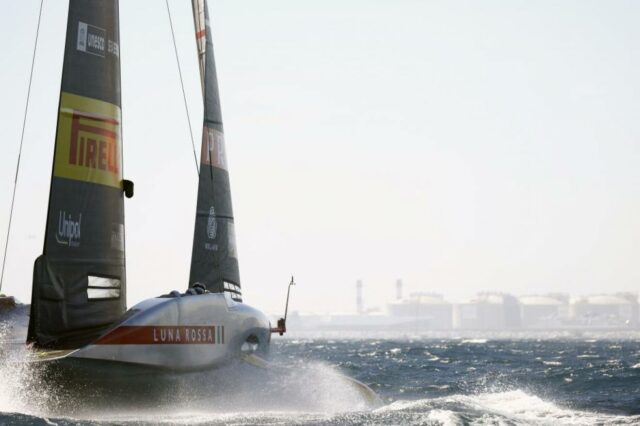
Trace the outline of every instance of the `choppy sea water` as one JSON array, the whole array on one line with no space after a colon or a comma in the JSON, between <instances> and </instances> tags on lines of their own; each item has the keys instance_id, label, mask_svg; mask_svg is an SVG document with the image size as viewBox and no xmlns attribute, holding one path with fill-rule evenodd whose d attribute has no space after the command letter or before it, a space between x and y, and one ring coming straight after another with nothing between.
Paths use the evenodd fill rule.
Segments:
<instances>
[{"instance_id":1,"label":"choppy sea water","mask_svg":"<svg viewBox=\"0 0 640 426\"><path fill-rule=\"evenodd\" d=\"M358 425L454 425L477 424L515 425L528 424L640 424L640 341L634 335L620 338L526 338L508 339L408 337L400 339L386 338L350 338L326 337L272 340L272 361L291 373L263 375L250 368L231 367L231 371L210 373L226 375L243 386L230 386L228 381L213 385L215 377L204 375L192 376L168 389L164 398L136 409L135 396L126 408L109 402L109 392L99 396L106 402L103 408L81 410L84 401L81 393L69 408L57 406L59 389L44 381L38 370L18 362L25 352L22 345L5 342L0 351L0 424L111 425L183 424ZM382 405L369 407L360 394L346 383L339 374L345 374L369 385L382 398Z\"/></svg>"}]
</instances>

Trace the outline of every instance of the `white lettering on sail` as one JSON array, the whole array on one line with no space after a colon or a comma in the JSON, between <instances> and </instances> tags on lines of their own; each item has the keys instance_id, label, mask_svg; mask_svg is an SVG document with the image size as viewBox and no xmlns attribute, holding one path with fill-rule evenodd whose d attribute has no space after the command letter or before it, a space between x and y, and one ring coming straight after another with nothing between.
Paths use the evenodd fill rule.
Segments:
<instances>
[{"instance_id":1,"label":"white lettering on sail","mask_svg":"<svg viewBox=\"0 0 640 426\"><path fill-rule=\"evenodd\" d=\"M105 41L104 37L101 37L95 34L88 34L87 39L88 37L87 46L87 47L102 52L104 52L105 48Z\"/></svg>"},{"instance_id":2,"label":"white lettering on sail","mask_svg":"<svg viewBox=\"0 0 640 426\"><path fill-rule=\"evenodd\" d=\"M101 57L105 57L105 53L111 54L119 58L119 46L117 42L107 38L106 30L102 28L79 21L76 46L77 50L86 53Z\"/></svg>"},{"instance_id":3,"label":"white lettering on sail","mask_svg":"<svg viewBox=\"0 0 640 426\"><path fill-rule=\"evenodd\" d=\"M104 57L105 55L106 33L105 29L89 24L80 21L78 24L77 50L83 52L97 56Z\"/></svg>"},{"instance_id":4,"label":"white lettering on sail","mask_svg":"<svg viewBox=\"0 0 640 426\"><path fill-rule=\"evenodd\" d=\"M112 224L111 235L111 248L120 251L124 251L125 247L124 234L124 224Z\"/></svg>"},{"instance_id":5,"label":"white lettering on sail","mask_svg":"<svg viewBox=\"0 0 640 426\"><path fill-rule=\"evenodd\" d=\"M212 205L209 210L209 213L207 225L207 235L209 239L214 239L216 238L217 230L217 222L215 213L215 209Z\"/></svg>"},{"instance_id":6,"label":"white lettering on sail","mask_svg":"<svg viewBox=\"0 0 640 426\"><path fill-rule=\"evenodd\" d=\"M80 246L82 214L80 213L77 220L74 220L71 214L61 210L59 213L58 229L56 235L56 241L60 244L72 247L76 247Z\"/></svg>"},{"instance_id":7,"label":"white lettering on sail","mask_svg":"<svg viewBox=\"0 0 640 426\"><path fill-rule=\"evenodd\" d=\"M117 57L119 57L119 44L111 40L109 40L108 43L108 52L112 54Z\"/></svg>"}]
</instances>

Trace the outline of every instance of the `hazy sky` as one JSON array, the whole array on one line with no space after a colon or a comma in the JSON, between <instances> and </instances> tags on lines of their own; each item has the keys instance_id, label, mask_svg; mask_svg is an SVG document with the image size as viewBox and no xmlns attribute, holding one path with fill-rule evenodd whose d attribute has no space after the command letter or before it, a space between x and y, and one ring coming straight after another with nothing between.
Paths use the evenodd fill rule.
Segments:
<instances>
[{"instance_id":1,"label":"hazy sky","mask_svg":"<svg viewBox=\"0 0 640 426\"><path fill-rule=\"evenodd\" d=\"M481 290L501 290L518 294L559 291L575 294L640 290L640 1L444 1L375 0L273 1L209 0L232 186L242 283L245 301L268 312L281 312L289 275L294 273L298 284L292 295L292 309L309 312L354 311L355 280L364 280L366 306L382 305L393 298L395 280L402 277L407 291L439 291L452 301L468 297ZM125 177L136 182L136 196L126 202L128 304L187 285L195 211L196 173L164 1L121 0L121 57ZM24 301L30 300L33 261L42 251L66 27L67 1L45 1L4 288ZM39 0L3 1L0 17L0 130L0 242L4 244L39 4ZM171 5L196 144L201 138L202 106L190 1L172 1Z\"/></svg>"}]
</instances>

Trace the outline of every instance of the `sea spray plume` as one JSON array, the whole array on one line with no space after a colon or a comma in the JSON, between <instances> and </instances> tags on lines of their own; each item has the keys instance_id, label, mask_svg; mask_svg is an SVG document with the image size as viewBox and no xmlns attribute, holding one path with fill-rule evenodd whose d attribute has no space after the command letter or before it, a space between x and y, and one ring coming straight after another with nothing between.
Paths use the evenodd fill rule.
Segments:
<instances>
[{"instance_id":1,"label":"sea spray plume","mask_svg":"<svg viewBox=\"0 0 640 426\"><path fill-rule=\"evenodd\" d=\"M368 403L359 390L355 387L334 368L319 362L296 363L285 368L279 365L267 370L239 361L225 367L204 373L176 376L174 398L170 401L172 406L178 405L186 409L191 409L220 412L240 411L251 412L290 411L300 412L333 413L363 410L368 408ZM175 395L179 395L177 401Z\"/></svg>"},{"instance_id":2,"label":"sea spray plume","mask_svg":"<svg viewBox=\"0 0 640 426\"><path fill-rule=\"evenodd\" d=\"M40 411L18 411L42 415L67 418L72 417L78 421L83 419L117 423L131 421L156 423L161 419L171 424L188 422L221 424L232 423L242 424L264 423L273 418L276 424L289 423L292 418L294 423L317 424L318 420L338 419L369 412L367 402L360 392L335 369L319 362L309 362L286 369L279 368L272 370L260 368L238 361L221 368L209 371L177 374L156 372L152 375L141 377L122 377L101 383L95 379L89 387L84 380L66 380L58 376L53 381L63 383L54 388L55 395L63 395L56 401L45 399ZM0 411L7 411L8 407L2 406Z\"/></svg>"},{"instance_id":3,"label":"sea spray plume","mask_svg":"<svg viewBox=\"0 0 640 426\"><path fill-rule=\"evenodd\" d=\"M24 342L26 338L28 319L28 305L19 305L16 309L0 321L0 412L18 412L38 416L47 416L61 414L72 414L82 405L75 396L81 394L84 398L90 390L82 384L74 384L73 392L61 385L62 381L61 373L56 366L49 366L39 362L36 355Z\"/></svg>"},{"instance_id":4,"label":"sea spray plume","mask_svg":"<svg viewBox=\"0 0 640 426\"><path fill-rule=\"evenodd\" d=\"M56 405L57 397L43 378L45 373L40 365L28 362L30 355L28 348L23 344L16 344L7 340L7 335L12 328L11 323L3 322L0 326L0 370L0 412L15 412L36 415L46 415L50 406Z\"/></svg>"},{"instance_id":5,"label":"sea spray plume","mask_svg":"<svg viewBox=\"0 0 640 426\"><path fill-rule=\"evenodd\" d=\"M176 376L161 385L166 390L165 398L153 405L125 410L116 404L93 412L88 411L82 416L73 414L74 418L52 419L57 424L86 424L82 419L94 420L99 424L211 424L224 425L269 424L325 425L366 424L376 425L399 424L417 425L504 424L522 425L539 424L577 425L588 424L640 424L640 416L607 414L575 409L565 406L544 392L513 388L507 390L499 384L490 391L491 386L485 385L473 392L456 392L448 395L434 397L431 391L413 395L410 401L403 399L387 406L374 410L323 411L325 404L335 404L334 398L343 398L340 394L333 394L333 381L321 382L339 371L331 366L328 373L323 369L324 363L310 362L306 357L284 352L277 365L289 368L293 378L241 363L205 374L195 373L191 376ZM432 345L420 344L420 350L414 351L423 355L424 347L428 346L431 352L436 352ZM307 366L318 374L325 375L317 383L313 373L309 375ZM330 363L346 366L350 363L344 359ZM500 375L485 373L481 376L496 377ZM330 395L321 395L327 387ZM111 396L106 392L102 397L106 399ZM335 349L326 348L333 355ZM397 345L393 343L388 346L393 349ZM401 364L402 368L415 369ZM309 402L309 396L317 399ZM533 366L542 364L532 361ZM299 385L305 386L301 392Z\"/></svg>"},{"instance_id":6,"label":"sea spray plume","mask_svg":"<svg viewBox=\"0 0 640 426\"><path fill-rule=\"evenodd\" d=\"M325 363L317 361L299 360L293 365L286 369L278 369L272 381L276 386L280 386L279 390L283 396L290 396L293 401L297 399L304 404L298 406L301 410L328 413L335 413L359 411L365 411L371 409L371 403L361 391L335 368Z\"/></svg>"}]
</instances>

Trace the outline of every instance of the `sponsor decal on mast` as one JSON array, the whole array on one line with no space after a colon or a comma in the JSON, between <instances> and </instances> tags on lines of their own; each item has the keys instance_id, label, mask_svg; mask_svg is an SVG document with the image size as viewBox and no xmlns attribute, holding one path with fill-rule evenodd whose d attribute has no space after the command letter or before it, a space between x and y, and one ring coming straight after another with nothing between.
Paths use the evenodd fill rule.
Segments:
<instances>
[{"instance_id":1,"label":"sponsor decal on mast","mask_svg":"<svg viewBox=\"0 0 640 426\"><path fill-rule=\"evenodd\" d=\"M226 170L228 170L227 164L225 144L224 133L218 130L211 128L205 126L203 130L203 138L201 156L201 163Z\"/></svg>"},{"instance_id":2,"label":"sponsor decal on mast","mask_svg":"<svg viewBox=\"0 0 640 426\"><path fill-rule=\"evenodd\" d=\"M207 234L209 239L214 239L216 238L217 230L217 223L215 215L215 210L213 206L211 206L209 211L209 215L207 227Z\"/></svg>"},{"instance_id":3,"label":"sponsor decal on mast","mask_svg":"<svg viewBox=\"0 0 640 426\"><path fill-rule=\"evenodd\" d=\"M66 245L70 247L80 247L82 217L82 213L79 214L77 220L74 220L72 215L63 210L59 211L58 230L55 238L58 243L62 245Z\"/></svg>"},{"instance_id":4,"label":"sponsor decal on mast","mask_svg":"<svg viewBox=\"0 0 640 426\"><path fill-rule=\"evenodd\" d=\"M207 232L207 236L209 240L215 240L217 235L217 219L215 214L215 210L212 205L209 210L209 215L208 217L206 230ZM207 241L205 244L205 249L211 251L218 251L218 245Z\"/></svg>"},{"instance_id":5,"label":"sponsor decal on mast","mask_svg":"<svg viewBox=\"0 0 640 426\"><path fill-rule=\"evenodd\" d=\"M109 103L63 92L61 96L61 105L59 117L57 144L54 171L54 176L94 183L120 188L122 179L121 168L120 127L120 108Z\"/></svg>"},{"instance_id":6,"label":"sponsor decal on mast","mask_svg":"<svg viewBox=\"0 0 640 426\"><path fill-rule=\"evenodd\" d=\"M76 46L77 50L86 53L105 58L105 53L113 54L114 56L119 57L119 44L111 39L107 39L106 30L102 28L80 21L79 20L78 25L77 43Z\"/></svg>"}]
</instances>

